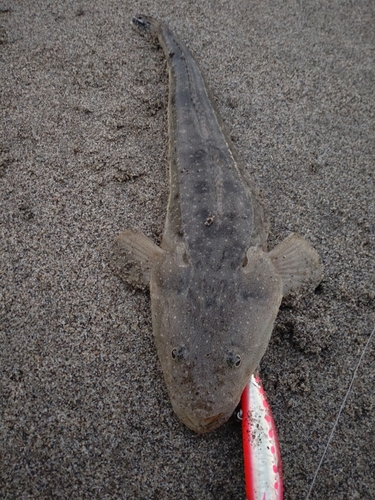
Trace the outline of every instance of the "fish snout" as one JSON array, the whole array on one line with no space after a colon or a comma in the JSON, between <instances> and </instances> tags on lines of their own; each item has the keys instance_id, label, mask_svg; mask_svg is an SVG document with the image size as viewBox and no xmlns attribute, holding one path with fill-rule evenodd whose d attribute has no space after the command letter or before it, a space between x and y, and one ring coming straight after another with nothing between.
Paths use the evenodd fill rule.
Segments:
<instances>
[{"instance_id":1,"label":"fish snout","mask_svg":"<svg viewBox=\"0 0 375 500\"><path fill-rule=\"evenodd\" d=\"M190 429L194 431L199 434L203 434L211 431L217 428L222 425L225 421L229 419L232 414L232 411L228 412L221 412L214 414L207 415L207 413L199 411L192 412L188 412L184 410L175 411L175 412L181 421L183 423Z\"/></svg>"}]
</instances>

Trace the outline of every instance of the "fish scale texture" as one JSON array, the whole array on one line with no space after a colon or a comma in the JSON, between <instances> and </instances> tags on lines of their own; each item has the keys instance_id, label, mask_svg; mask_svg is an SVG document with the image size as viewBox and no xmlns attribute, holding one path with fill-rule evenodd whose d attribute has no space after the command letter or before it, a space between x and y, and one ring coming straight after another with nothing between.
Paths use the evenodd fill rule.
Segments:
<instances>
[{"instance_id":1,"label":"fish scale texture","mask_svg":"<svg viewBox=\"0 0 375 500\"><path fill-rule=\"evenodd\" d=\"M2 101L0 183L1 267L0 371L1 381L1 497L29 499L231 499L244 497L240 425L232 421L211 434L198 437L179 423L170 406L153 340L149 296L126 287L109 268L107 254L116 235L126 227L139 228L159 244L164 223L168 193L166 170L168 143L167 115L168 85L163 52L138 35L131 26L131 17L146 5L133 1L1 1L0 6L0 36ZM234 1L185 3L149 1L146 13L165 20L189 48L207 79L224 122L238 153L260 190L271 219L269 249L293 231L307 237L323 259L326 276L314 295L284 299L270 344L261 364L261 375L279 434L287 500L304 499L362 350L374 326L374 134L374 2L285 1L281 2ZM374 418L374 342L369 345L310 499L367 500L375 498L373 466Z\"/></svg>"}]
</instances>

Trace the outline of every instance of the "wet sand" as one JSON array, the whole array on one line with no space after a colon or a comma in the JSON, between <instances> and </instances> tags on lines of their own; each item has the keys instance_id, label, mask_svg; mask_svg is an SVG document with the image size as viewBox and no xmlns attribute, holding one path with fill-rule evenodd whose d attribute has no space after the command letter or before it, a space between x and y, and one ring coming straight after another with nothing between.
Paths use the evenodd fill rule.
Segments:
<instances>
[{"instance_id":1,"label":"wet sand","mask_svg":"<svg viewBox=\"0 0 375 500\"><path fill-rule=\"evenodd\" d=\"M2 1L0 5L0 32L2 107L0 182L1 252L1 401L2 499L244 499L240 426L233 420L209 435L199 437L180 424L171 410L152 336L149 294L131 291L112 271L107 260L113 239L123 228L140 228L158 243L163 229L167 198L167 75L163 51L140 36L130 25L131 15L140 12L163 18L189 47L205 75L234 145L261 191L271 220L270 248L294 230L304 236L318 249L325 266L324 280L314 293L284 299L269 348L261 364L261 373L278 429L283 463L286 500L305 498L356 366L375 323L375 237L374 164L375 143L374 40L375 2L275 2L233 1L207 2L107 1ZM310 499L365 500L375 499L375 338L371 339L312 491Z\"/></svg>"}]
</instances>

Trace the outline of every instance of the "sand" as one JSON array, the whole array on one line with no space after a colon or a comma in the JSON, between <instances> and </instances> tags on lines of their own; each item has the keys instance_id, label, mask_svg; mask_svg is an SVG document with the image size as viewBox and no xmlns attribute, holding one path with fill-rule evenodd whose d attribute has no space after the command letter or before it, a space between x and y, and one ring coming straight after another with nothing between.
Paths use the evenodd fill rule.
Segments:
<instances>
[{"instance_id":1,"label":"sand","mask_svg":"<svg viewBox=\"0 0 375 500\"><path fill-rule=\"evenodd\" d=\"M111 270L108 258L114 236L127 227L139 228L158 242L162 233L167 202L167 76L163 52L133 30L129 20L137 11L165 19L191 50L206 77L236 149L262 192L271 221L270 248L294 230L307 238L319 252L326 268L323 282L313 294L291 296L283 301L269 348L261 364L261 372L279 433L285 484L285 499L305 499L354 371L375 323L374 188L375 121L374 63L375 3L371 1L207 1L193 2L1 0L0 31L2 107L0 180L1 226L1 416L2 488L0 496L5 499L244 499L240 426L233 420L209 435L199 437L180 424L171 410L152 336L149 294L131 290ZM371 339L313 488L310 499L375 499L375 338Z\"/></svg>"}]
</instances>

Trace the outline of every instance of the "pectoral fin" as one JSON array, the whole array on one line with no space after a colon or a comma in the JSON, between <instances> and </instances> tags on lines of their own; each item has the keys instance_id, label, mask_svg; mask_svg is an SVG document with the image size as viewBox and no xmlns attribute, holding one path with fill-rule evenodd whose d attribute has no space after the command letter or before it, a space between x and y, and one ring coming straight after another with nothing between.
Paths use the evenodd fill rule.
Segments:
<instances>
[{"instance_id":1,"label":"pectoral fin","mask_svg":"<svg viewBox=\"0 0 375 500\"><path fill-rule=\"evenodd\" d=\"M159 247L149 238L139 231L130 230L126 230L119 235L116 239L113 248L113 256L112 260L114 268L125 281L134 286L149 285L151 270L155 263L165 252Z\"/></svg>"},{"instance_id":2,"label":"pectoral fin","mask_svg":"<svg viewBox=\"0 0 375 500\"><path fill-rule=\"evenodd\" d=\"M271 259L283 282L283 296L287 295L290 291L295 290L306 284L314 288L319 284L322 278L323 267L319 256L312 246L303 238L297 234L293 233L279 244L268 254Z\"/></svg>"}]
</instances>

